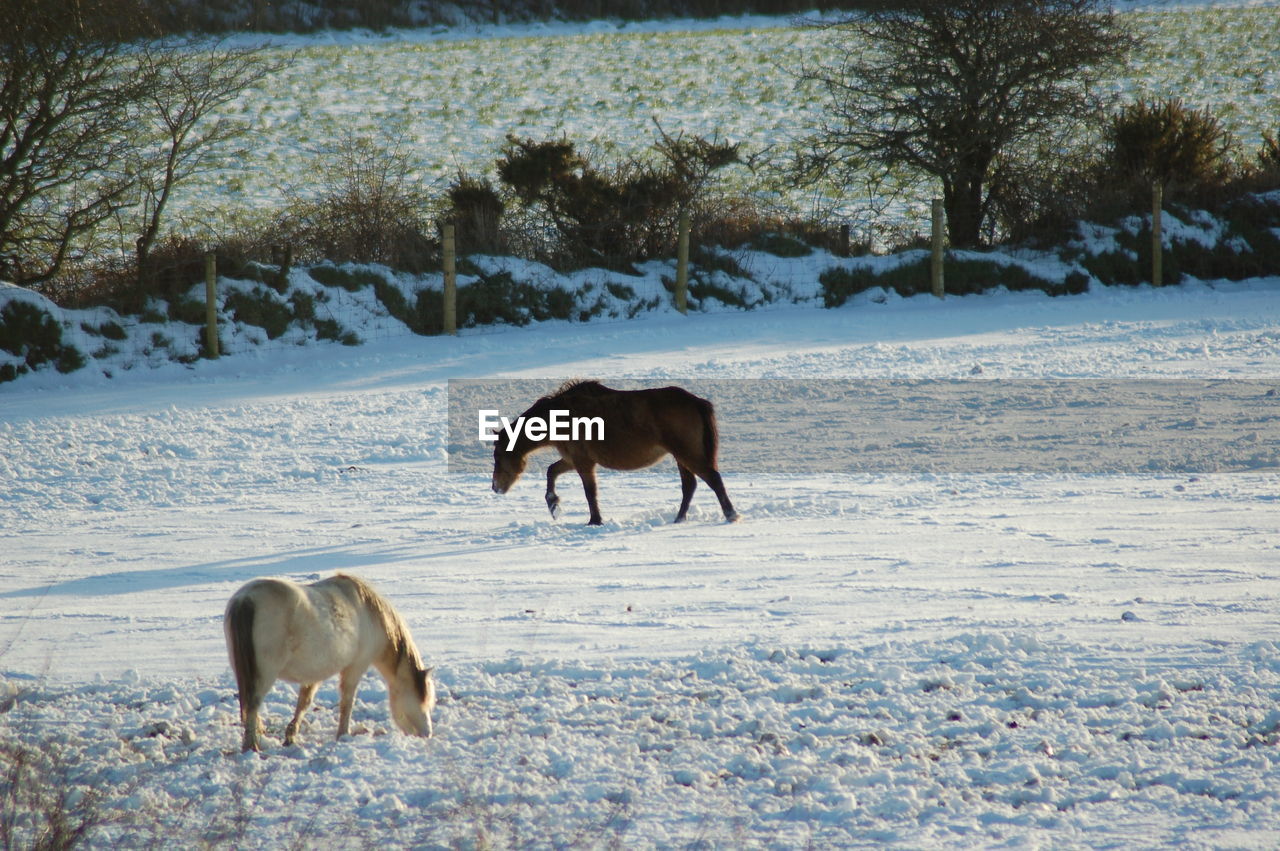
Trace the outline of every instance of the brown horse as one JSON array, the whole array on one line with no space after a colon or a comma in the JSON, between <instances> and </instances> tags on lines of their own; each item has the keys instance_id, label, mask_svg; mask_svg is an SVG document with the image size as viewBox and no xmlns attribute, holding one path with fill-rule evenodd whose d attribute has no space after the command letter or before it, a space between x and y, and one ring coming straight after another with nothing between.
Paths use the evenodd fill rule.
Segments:
<instances>
[{"instance_id":1,"label":"brown horse","mask_svg":"<svg viewBox=\"0 0 1280 851\"><path fill-rule=\"evenodd\" d=\"M563 440L532 436L522 428L512 442L501 435L495 446L492 487L496 493L505 494L524 472L529 453L549 445L559 450L561 458L548 467L546 501L553 517L558 515L560 501L554 489L558 475L575 469L581 479L590 511L589 526L603 523L597 501L596 466L619 470L633 470L651 466L669 454L675 458L681 478L682 500L674 522L684 521L699 476L714 490L727 521L736 521L739 516L728 497L716 465L718 434L713 404L676 386L628 391L614 390L592 380L565 383L557 392L539 399L521 415L526 423L536 417L548 422L554 411L567 411L570 418L599 419L603 424L603 434L577 435L575 439Z\"/></svg>"}]
</instances>

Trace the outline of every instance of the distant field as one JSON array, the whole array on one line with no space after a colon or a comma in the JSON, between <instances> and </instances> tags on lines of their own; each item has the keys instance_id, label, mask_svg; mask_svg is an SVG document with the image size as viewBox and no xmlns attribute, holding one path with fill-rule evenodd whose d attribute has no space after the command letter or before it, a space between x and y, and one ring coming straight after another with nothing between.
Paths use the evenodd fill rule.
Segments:
<instances>
[{"instance_id":1,"label":"distant field","mask_svg":"<svg viewBox=\"0 0 1280 851\"><path fill-rule=\"evenodd\" d=\"M414 33L359 39L339 37L340 44L303 41L294 65L234 105L256 127L248 158L227 158L223 169L186 186L177 211L197 222L267 216L278 206L283 186L306 187L308 158L346 130L402 139L426 183L442 186L461 169L482 173L489 171L507 134L544 137L563 134L580 143L628 153L646 148L655 140L654 117L670 132L715 133L782 158L822 109L816 92L796 88L793 69L831 56L826 34L778 20L774 27L685 32L600 32L459 40ZM1151 38L1150 46L1113 85L1128 96L1180 96L1192 105L1211 107L1252 150L1265 130L1280 127L1280 6L1245 8L1194 8L1129 13ZM813 199L782 187L777 190L785 203L807 210ZM740 170L733 180L758 182L759 176Z\"/></svg>"}]
</instances>

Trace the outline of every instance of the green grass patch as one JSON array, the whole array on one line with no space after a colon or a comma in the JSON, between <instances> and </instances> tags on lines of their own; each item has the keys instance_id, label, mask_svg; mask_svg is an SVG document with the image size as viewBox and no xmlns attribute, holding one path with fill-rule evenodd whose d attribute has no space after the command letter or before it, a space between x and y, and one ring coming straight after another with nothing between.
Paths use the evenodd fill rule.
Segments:
<instances>
[{"instance_id":1,"label":"green grass patch","mask_svg":"<svg viewBox=\"0 0 1280 851\"><path fill-rule=\"evenodd\" d=\"M777 233L766 233L756 237L750 242L749 247L754 250L766 253L782 258L795 258L806 257L813 253L813 248L801 240L789 235Z\"/></svg>"},{"instance_id":2,"label":"green grass patch","mask_svg":"<svg viewBox=\"0 0 1280 851\"><path fill-rule=\"evenodd\" d=\"M326 286L337 287L353 293L368 287L386 283L385 277L380 273L374 270L328 265L318 265L309 268L307 272L316 281Z\"/></svg>"},{"instance_id":3,"label":"green grass patch","mask_svg":"<svg viewBox=\"0 0 1280 851\"><path fill-rule=\"evenodd\" d=\"M284 301L272 290L263 285L257 285L251 291L235 290L228 293L224 300L224 307L236 321L262 328L270 339L277 339L283 335L296 317L289 303Z\"/></svg>"},{"instance_id":4,"label":"green grass patch","mask_svg":"<svg viewBox=\"0 0 1280 851\"><path fill-rule=\"evenodd\" d=\"M574 292L562 287L544 289L525 282L516 281L510 273L504 271L481 276L470 284L457 289L456 315L458 327L473 327L496 324L523 326L535 321L554 319L568 320L575 318L577 298ZM437 334L443 331L443 298L440 290L422 290L416 300L414 322L409 326L419 333Z\"/></svg>"},{"instance_id":5,"label":"green grass patch","mask_svg":"<svg viewBox=\"0 0 1280 851\"><path fill-rule=\"evenodd\" d=\"M347 346L361 345L362 341L356 333L346 330L335 319L317 319L314 323L317 339L338 342Z\"/></svg>"},{"instance_id":6,"label":"green grass patch","mask_svg":"<svg viewBox=\"0 0 1280 851\"><path fill-rule=\"evenodd\" d=\"M170 321L180 322L192 325L201 325L206 323L207 307L204 301L192 298L180 297L174 299L168 303L168 313Z\"/></svg>"},{"instance_id":7,"label":"green grass patch","mask_svg":"<svg viewBox=\"0 0 1280 851\"><path fill-rule=\"evenodd\" d=\"M0 348L24 360L24 364L8 364L0 376L0 380L12 380L29 371L51 362L60 373L68 373L84 367L86 360L84 356L76 347L63 343L63 328L51 315L37 306L24 301L14 300L6 304L0 311Z\"/></svg>"},{"instance_id":8,"label":"green grass patch","mask_svg":"<svg viewBox=\"0 0 1280 851\"><path fill-rule=\"evenodd\" d=\"M947 258L944 264L944 290L947 295L970 295L1001 287L1014 291L1025 290L1040 290L1054 296L1084 292L1088 286L1088 278L1082 274L1069 275L1061 282L1038 277L1022 266L1015 264L1003 264L988 260ZM927 256L880 273L870 267L834 268L824 271L819 278L824 304L828 308L840 306L853 296L867 290L879 288L889 289L904 297L931 292L930 268L931 260Z\"/></svg>"},{"instance_id":9,"label":"green grass patch","mask_svg":"<svg viewBox=\"0 0 1280 851\"><path fill-rule=\"evenodd\" d=\"M86 322L81 322L81 329L86 333L95 336L103 337L110 340L121 341L127 339L127 332L120 324L114 321L109 320L96 326Z\"/></svg>"},{"instance_id":10,"label":"green grass patch","mask_svg":"<svg viewBox=\"0 0 1280 851\"><path fill-rule=\"evenodd\" d=\"M1223 225L1222 232L1211 246L1194 239L1172 239L1162 253L1162 285L1178 284L1186 277L1208 280L1237 280L1274 275L1280 268L1280 203L1265 196L1250 195L1236 200L1219 211L1216 216ZM1131 286L1150 283L1152 276L1152 233L1149 219L1136 232L1122 228L1115 236L1118 249L1077 257L1078 262L1103 284ZM1181 220L1193 220L1192 212L1184 208L1175 208L1170 211Z\"/></svg>"}]
</instances>

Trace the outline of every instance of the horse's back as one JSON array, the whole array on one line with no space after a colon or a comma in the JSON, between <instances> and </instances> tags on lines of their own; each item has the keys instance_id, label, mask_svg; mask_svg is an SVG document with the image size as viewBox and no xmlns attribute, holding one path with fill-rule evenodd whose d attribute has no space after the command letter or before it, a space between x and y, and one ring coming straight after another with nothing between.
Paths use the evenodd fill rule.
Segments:
<instances>
[{"instance_id":1,"label":"horse's back","mask_svg":"<svg viewBox=\"0 0 1280 851\"><path fill-rule=\"evenodd\" d=\"M256 579L241 587L228 603L228 613L242 600L252 600L255 613L252 634L260 666L265 673L299 683L317 682L334 675L360 654L362 630L352 583L340 575L307 585L281 579Z\"/></svg>"},{"instance_id":2,"label":"horse's back","mask_svg":"<svg viewBox=\"0 0 1280 851\"><path fill-rule=\"evenodd\" d=\"M634 392L643 394L660 441L681 463L708 464L714 466L718 445L717 427L712 403L680 387L670 386Z\"/></svg>"},{"instance_id":3,"label":"horse's back","mask_svg":"<svg viewBox=\"0 0 1280 851\"><path fill-rule=\"evenodd\" d=\"M232 597L232 601L242 598L252 598L261 605L274 607L282 611L306 610L323 611L331 608L335 599L340 606L355 605L359 598L355 589L360 584L351 577L339 574L316 582L305 585L286 579L264 578L252 580L241 587Z\"/></svg>"},{"instance_id":4,"label":"horse's back","mask_svg":"<svg viewBox=\"0 0 1280 851\"><path fill-rule=\"evenodd\" d=\"M619 391L591 381L571 388L562 398L573 416L598 417L604 422L603 438L557 445L566 456L582 453L603 466L615 469L637 469L655 464L669 453L684 463L693 463L700 467L705 460L714 463L716 441L713 409L710 402L678 386Z\"/></svg>"}]
</instances>

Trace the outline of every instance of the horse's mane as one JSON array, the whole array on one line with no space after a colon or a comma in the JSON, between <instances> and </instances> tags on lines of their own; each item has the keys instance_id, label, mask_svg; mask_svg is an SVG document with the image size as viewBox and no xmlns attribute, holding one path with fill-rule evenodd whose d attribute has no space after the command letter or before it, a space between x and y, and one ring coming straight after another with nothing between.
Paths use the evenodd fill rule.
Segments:
<instances>
[{"instance_id":1,"label":"horse's mane","mask_svg":"<svg viewBox=\"0 0 1280 851\"><path fill-rule=\"evenodd\" d=\"M419 652L402 617L392 607L388 601L375 591L371 585L358 577L348 574L340 573L336 575L351 583L361 601L378 619L392 645L397 663L406 658L414 664L416 670L422 670L423 666Z\"/></svg>"},{"instance_id":2,"label":"horse's mane","mask_svg":"<svg viewBox=\"0 0 1280 851\"><path fill-rule=\"evenodd\" d=\"M568 394L593 393L606 393L611 391L597 380L593 379L570 379L561 384L558 389L544 398L550 400L559 398Z\"/></svg>"}]
</instances>

